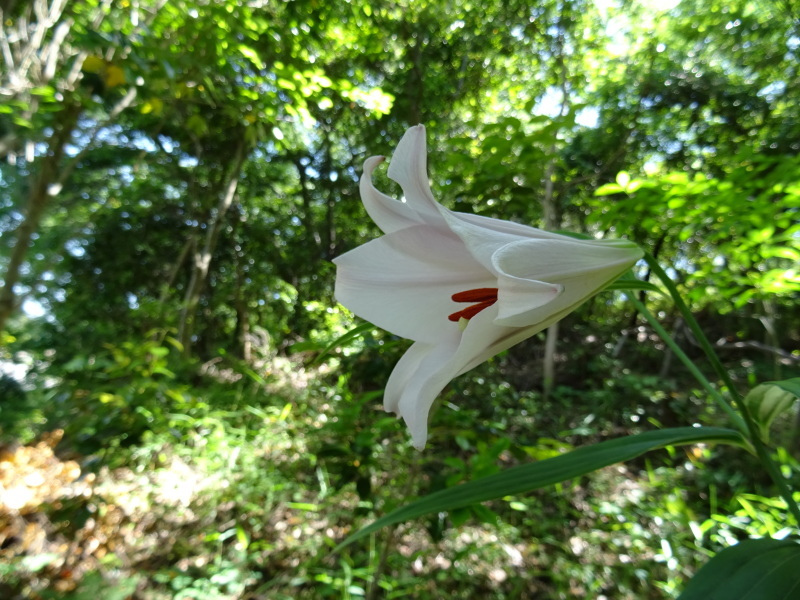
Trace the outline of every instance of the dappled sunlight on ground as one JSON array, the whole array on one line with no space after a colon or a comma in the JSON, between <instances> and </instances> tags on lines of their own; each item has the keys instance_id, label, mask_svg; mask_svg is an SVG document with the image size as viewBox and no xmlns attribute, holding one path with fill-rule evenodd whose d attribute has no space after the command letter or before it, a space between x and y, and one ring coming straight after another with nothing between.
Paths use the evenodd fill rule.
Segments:
<instances>
[{"instance_id":1,"label":"dappled sunlight on ground","mask_svg":"<svg viewBox=\"0 0 800 600\"><path fill-rule=\"evenodd\" d=\"M164 467L137 473L128 468L114 469L102 468L97 476L90 472L81 478L81 469L75 460L61 461L52 451L63 433L57 431L46 435L37 444L5 452L0 463L0 540L3 559L26 557L22 562L44 579L56 578L56 590L68 591L88 572L101 568L110 555L116 567L128 568L176 543L174 528L181 528L198 520L190 508L204 489L220 483L218 478L199 472L174 456Z\"/></svg>"}]
</instances>

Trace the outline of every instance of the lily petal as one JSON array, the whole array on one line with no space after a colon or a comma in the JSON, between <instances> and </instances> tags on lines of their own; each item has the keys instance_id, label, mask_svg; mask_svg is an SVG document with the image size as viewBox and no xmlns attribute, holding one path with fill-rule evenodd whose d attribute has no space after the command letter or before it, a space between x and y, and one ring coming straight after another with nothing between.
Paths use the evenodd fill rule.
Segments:
<instances>
[{"instance_id":1,"label":"lily petal","mask_svg":"<svg viewBox=\"0 0 800 600\"><path fill-rule=\"evenodd\" d=\"M520 238L545 239L557 239L565 237L563 235L542 230L516 222L508 221L472 214L448 211L459 221L465 226L470 226L503 234L516 236Z\"/></svg>"},{"instance_id":2,"label":"lily petal","mask_svg":"<svg viewBox=\"0 0 800 600\"><path fill-rule=\"evenodd\" d=\"M384 161L383 157L378 156L367 159L364 164L363 172L360 182L360 194L366 210L372 219L384 233L391 233L395 231L424 223L424 219L408 204L392 198L384 194L375 188L372 181L372 174L377 166Z\"/></svg>"},{"instance_id":3,"label":"lily petal","mask_svg":"<svg viewBox=\"0 0 800 600\"><path fill-rule=\"evenodd\" d=\"M441 207L441 214L451 231L460 237L475 259L479 261L487 269L494 272L495 267L492 257L499 249L514 243L534 239L571 239L565 237L515 223L450 211ZM534 264L538 264L539 260L533 260Z\"/></svg>"},{"instance_id":4,"label":"lily petal","mask_svg":"<svg viewBox=\"0 0 800 600\"><path fill-rule=\"evenodd\" d=\"M564 290L564 286L535 280L527 279L501 274L498 278L498 315L496 324L511 327L528 327L536 323L541 308L550 305Z\"/></svg>"},{"instance_id":5,"label":"lily petal","mask_svg":"<svg viewBox=\"0 0 800 600\"><path fill-rule=\"evenodd\" d=\"M492 257L493 265L499 272L523 278L553 281L587 275L593 282L615 279L641 257L643 253L637 246L629 242L618 243L622 240L581 240L559 235L557 239L533 239L518 241L500 248Z\"/></svg>"},{"instance_id":6,"label":"lily petal","mask_svg":"<svg viewBox=\"0 0 800 600\"><path fill-rule=\"evenodd\" d=\"M406 203L423 216L428 224L434 224L441 221L440 206L434 199L427 176L427 146L424 126L418 125L408 129L399 143L391 159L388 171L388 176L400 185L403 191Z\"/></svg>"},{"instance_id":7,"label":"lily petal","mask_svg":"<svg viewBox=\"0 0 800 600\"><path fill-rule=\"evenodd\" d=\"M570 311L624 273L643 253L633 244L605 244L601 241L591 240L586 241L560 236L560 239L539 239L516 242L503 247L493 255L492 260L498 274L498 325L521 327L529 327L568 307ZM551 297L551 304L544 303L531 292L538 290L544 291L543 285L549 285L559 291ZM545 284L540 279L551 283Z\"/></svg>"},{"instance_id":8,"label":"lily petal","mask_svg":"<svg viewBox=\"0 0 800 600\"><path fill-rule=\"evenodd\" d=\"M402 416L411 433L414 446L420 449L424 447L427 441L428 417L432 406L436 398L454 375L454 370L451 365L453 355L459 343L457 335L452 335L436 344L423 344L419 342L412 345L396 366L387 383L384 399L385 408Z\"/></svg>"},{"instance_id":9,"label":"lily petal","mask_svg":"<svg viewBox=\"0 0 800 600\"><path fill-rule=\"evenodd\" d=\"M335 259L337 270L335 297L357 315L396 335L417 341L433 343L458 327L446 317L461 307L452 301L452 295L464 290L485 287L496 287L496 279L471 257L458 237L430 226L418 226L400 230L369 242Z\"/></svg>"},{"instance_id":10,"label":"lily petal","mask_svg":"<svg viewBox=\"0 0 800 600\"><path fill-rule=\"evenodd\" d=\"M534 334L535 331L509 327L500 327L494 324L497 312L496 307L490 307L470 320L463 334L459 336L452 334L434 344L415 343L399 361L388 381L384 398L385 408L402 416L411 434L413 446L423 449L427 441L429 412L436 398L452 379L483 362L495 354Z\"/></svg>"},{"instance_id":11,"label":"lily petal","mask_svg":"<svg viewBox=\"0 0 800 600\"><path fill-rule=\"evenodd\" d=\"M436 344L429 344L421 342L415 342L404 354L395 366L387 382L384 393L384 411L400 414L399 407L402 394L419 369L421 363L430 352L435 348Z\"/></svg>"},{"instance_id":12,"label":"lily petal","mask_svg":"<svg viewBox=\"0 0 800 600\"><path fill-rule=\"evenodd\" d=\"M464 332L461 344L463 348L458 359L459 369L455 376L465 373L501 352L542 331L568 314L569 310L558 312L552 310L554 302L540 308L542 319L527 327L504 326L498 317L499 311L499 301L495 306L485 311L470 321Z\"/></svg>"}]
</instances>

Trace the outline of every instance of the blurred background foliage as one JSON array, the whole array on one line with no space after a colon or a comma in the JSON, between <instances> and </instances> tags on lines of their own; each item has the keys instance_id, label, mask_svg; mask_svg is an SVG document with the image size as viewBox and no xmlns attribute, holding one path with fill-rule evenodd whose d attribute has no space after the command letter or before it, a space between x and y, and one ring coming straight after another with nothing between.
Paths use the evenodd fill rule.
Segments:
<instances>
[{"instance_id":1,"label":"blurred background foliage","mask_svg":"<svg viewBox=\"0 0 800 600\"><path fill-rule=\"evenodd\" d=\"M1 3L0 181L0 595L9 598L443 598L671 598L711 553L748 535L781 534L784 513L766 477L739 451L701 446L664 452L549 489L398 526L336 555L329 551L350 532L408 499L521 462L542 459L603 438L655 427L724 422L668 351L618 296L602 293L562 322L556 353L544 354L544 333L454 381L440 398L426 452L413 451L401 423L380 411L382 387L408 343L371 328L333 344L359 322L334 302L332 258L380 234L360 205L356 183L365 157L390 153L408 126L422 122L428 129L432 186L442 203L457 210L597 236L629 237L657 256L675 278L744 391L758 382L797 375L800 358L800 140L800 15L789 2L516 0L361 1L7 0ZM777 453L797 472L798 426L787 414L773 432ZM666 299L647 297L689 355L700 356L694 340ZM555 369L554 385L543 392L542 372ZM378 187L399 191L381 172Z\"/></svg>"}]
</instances>

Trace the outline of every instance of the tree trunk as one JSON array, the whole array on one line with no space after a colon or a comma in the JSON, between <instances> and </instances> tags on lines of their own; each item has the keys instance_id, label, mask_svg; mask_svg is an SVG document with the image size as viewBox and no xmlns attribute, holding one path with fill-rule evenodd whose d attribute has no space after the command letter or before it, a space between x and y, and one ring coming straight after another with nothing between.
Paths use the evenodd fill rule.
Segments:
<instances>
[{"instance_id":1,"label":"tree trunk","mask_svg":"<svg viewBox=\"0 0 800 600\"><path fill-rule=\"evenodd\" d=\"M23 265L33 237L52 196L58 193L59 169L65 147L71 136L81 110L80 104L69 104L64 110L48 142L48 153L39 159L39 169L33 174L24 218L16 231L16 237L0 290L0 331L4 330L7 320L17 307L15 286L19 281ZM54 186L52 193L50 187Z\"/></svg>"},{"instance_id":2,"label":"tree trunk","mask_svg":"<svg viewBox=\"0 0 800 600\"><path fill-rule=\"evenodd\" d=\"M335 188L331 187L327 192L325 222L323 244L324 259L330 261L336 256L336 232L335 225L336 193ZM326 131L324 140L323 151L323 176L329 180L333 169L332 166L332 161L330 140Z\"/></svg>"},{"instance_id":3,"label":"tree trunk","mask_svg":"<svg viewBox=\"0 0 800 600\"><path fill-rule=\"evenodd\" d=\"M545 192L542 203L545 230L553 231L559 228L561 224L561 214L554 193L554 178L556 163L557 135L556 133L549 152L550 160L545 171ZM551 394L555 381L555 361L559 327L560 323L556 322L547 329L543 370L543 399L547 400ZM569 102L568 75L563 52L564 43L563 36L558 35L555 56L560 72L560 87L562 95L558 116L560 126L560 119L569 112Z\"/></svg>"},{"instance_id":4,"label":"tree trunk","mask_svg":"<svg viewBox=\"0 0 800 600\"><path fill-rule=\"evenodd\" d=\"M301 222L305 230L305 239L315 247L316 251L313 257L314 262L318 260L320 256L320 249L322 245L322 241L314 220L313 210L312 206L313 200L308 183L308 177L306 170L299 158L295 158L294 164L297 171L300 185L300 191L303 207L302 213L300 217Z\"/></svg>"},{"instance_id":5,"label":"tree trunk","mask_svg":"<svg viewBox=\"0 0 800 600\"><path fill-rule=\"evenodd\" d=\"M247 302L241 297L236 299L235 307L237 322L236 328L237 332L237 339L240 350L242 360L249 364L252 359L252 343L250 334L249 317L249 312L247 306Z\"/></svg>"},{"instance_id":6,"label":"tree trunk","mask_svg":"<svg viewBox=\"0 0 800 600\"><path fill-rule=\"evenodd\" d=\"M159 306L163 309L169 295L170 291L173 287L182 268L190 253L195 251L197 239L193 236L186 240L177 259L171 269L166 281L161 287L161 291L159 295Z\"/></svg>"},{"instance_id":7,"label":"tree trunk","mask_svg":"<svg viewBox=\"0 0 800 600\"><path fill-rule=\"evenodd\" d=\"M207 279L211 260L225 216L234 199L245 157L245 143L243 140L238 146L225 182L224 191L220 199L215 212L211 215L206 231L205 241L201 249L195 252L191 277L185 293L183 307L179 321L178 338L183 346L185 356L191 355L191 348L197 307Z\"/></svg>"},{"instance_id":8,"label":"tree trunk","mask_svg":"<svg viewBox=\"0 0 800 600\"><path fill-rule=\"evenodd\" d=\"M238 344L240 352L240 356L245 362L250 363L252 358L252 342L250 333L249 316L249 311L247 298L244 292L244 282L246 278L241 262L242 257L237 253L235 266L236 272L236 283L234 293L233 304L236 314L235 338Z\"/></svg>"},{"instance_id":9,"label":"tree trunk","mask_svg":"<svg viewBox=\"0 0 800 600\"><path fill-rule=\"evenodd\" d=\"M670 347L666 347L664 351L664 356L659 373L660 378L665 379L668 375L671 367L674 354ZM674 326L671 336L675 343L679 343L679 339L682 333L684 325L683 321L679 316Z\"/></svg>"},{"instance_id":10,"label":"tree trunk","mask_svg":"<svg viewBox=\"0 0 800 600\"><path fill-rule=\"evenodd\" d=\"M545 352L543 364L543 400L548 400L552 392L555 380L555 363L559 326L557 321L547 329L545 347ZM560 219L553 195L553 173L555 165L555 158L552 158L546 169L545 195L542 202L544 215L544 229L551 231L557 229L560 224ZM553 146L551 153L556 150Z\"/></svg>"}]
</instances>

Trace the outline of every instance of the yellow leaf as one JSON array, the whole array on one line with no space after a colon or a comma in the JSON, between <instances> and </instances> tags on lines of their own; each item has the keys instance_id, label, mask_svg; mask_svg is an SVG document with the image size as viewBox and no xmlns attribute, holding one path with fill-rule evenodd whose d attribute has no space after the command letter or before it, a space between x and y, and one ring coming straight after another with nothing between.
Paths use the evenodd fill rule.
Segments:
<instances>
[{"instance_id":1,"label":"yellow leaf","mask_svg":"<svg viewBox=\"0 0 800 600\"><path fill-rule=\"evenodd\" d=\"M87 57L84 61L82 67L82 71L89 73L99 73L105 69L105 61L101 58L97 56L91 56Z\"/></svg>"},{"instance_id":2,"label":"yellow leaf","mask_svg":"<svg viewBox=\"0 0 800 600\"><path fill-rule=\"evenodd\" d=\"M163 102L158 98L150 98L142 105L140 113L145 114L153 114L154 116L158 116L162 113L163 107Z\"/></svg>"},{"instance_id":3,"label":"yellow leaf","mask_svg":"<svg viewBox=\"0 0 800 600\"><path fill-rule=\"evenodd\" d=\"M105 72L104 77L105 84L108 89L126 83L125 75L122 69L114 65L108 65Z\"/></svg>"}]
</instances>

